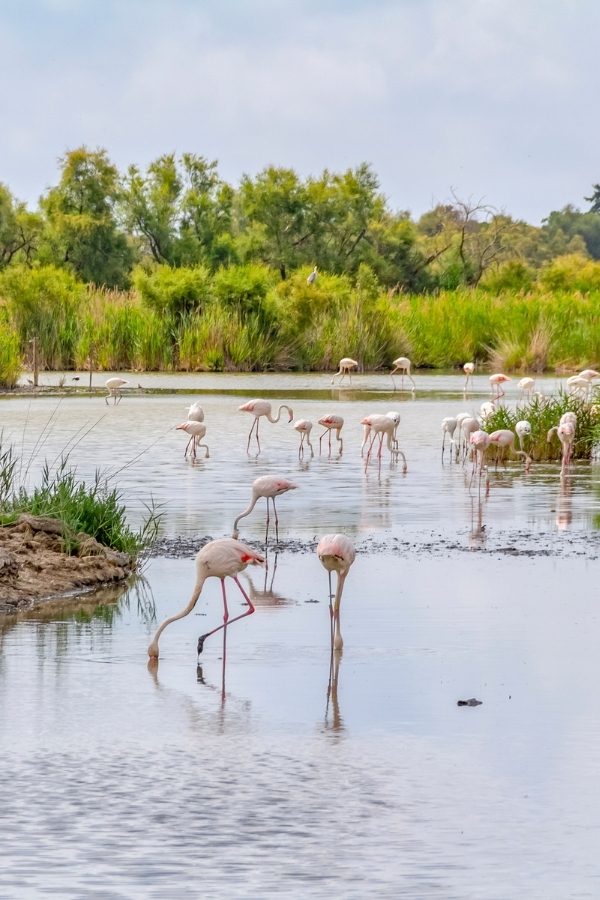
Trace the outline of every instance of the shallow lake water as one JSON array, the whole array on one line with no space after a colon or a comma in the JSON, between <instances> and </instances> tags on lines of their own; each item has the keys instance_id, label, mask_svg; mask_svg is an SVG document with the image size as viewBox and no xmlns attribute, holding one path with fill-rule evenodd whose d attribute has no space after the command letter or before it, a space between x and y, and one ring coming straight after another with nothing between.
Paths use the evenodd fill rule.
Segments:
<instances>
[{"instance_id":1,"label":"shallow lake water","mask_svg":"<svg viewBox=\"0 0 600 900\"><path fill-rule=\"evenodd\" d=\"M305 896L443 898L594 898L600 895L597 849L600 829L599 575L600 473L597 465L580 464L562 482L555 465L490 469L490 495L470 484L461 465L441 461L441 417L478 408L485 396L485 376L476 380L477 392L464 399L461 377L418 374L416 393L391 394L386 376L358 376L349 389L331 389L326 376L141 376L131 379L146 388L174 388L184 393L127 395L116 408L99 398L11 398L1 402L4 436L23 458L22 477L35 482L44 456L51 462L68 448L80 474L90 478L96 468L115 471L134 524L151 496L163 506L166 555L149 558L142 579L121 595L47 608L0 623L0 691L3 839L0 843L0 897L137 898ZM234 517L247 505L253 477L279 471L300 486L278 502L283 551L270 550L268 571L250 569L240 580L256 604L256 614L228 628L226 649L220 634L208 639L197 670L196 637L221 621L220 583L209 581L194 613L164 631L158 668L147 667L146 647L158 621L186 605L194 583L193 551L176 558L178 536L188 548L198 537L229 535ZM286 421L261 424L262 455L248 458L245 447L252 419L236 407L252 396L279 398L293 407L294 417L316 419L330 411L345 416L343 455L318 455L319 426L313 429L316 457L298 461L298 435ZM314 538L336 529L353 536L360 550L348 579L342 606L343 653L331 672L326 575L311 549ZM360 451L362 416L396 408L401 412L400 442L409 463L406 475L388 459L365 470ZM211 458L191 463L182 457L187 437L173 428L196 398L204 405ZM264 536L264 502L242 524L240 536L256 542ZM228 589L231 614L244 611L234 583ZM481 699L479 707L457 707L458 699Z\"/></svg>"}]
</instances>

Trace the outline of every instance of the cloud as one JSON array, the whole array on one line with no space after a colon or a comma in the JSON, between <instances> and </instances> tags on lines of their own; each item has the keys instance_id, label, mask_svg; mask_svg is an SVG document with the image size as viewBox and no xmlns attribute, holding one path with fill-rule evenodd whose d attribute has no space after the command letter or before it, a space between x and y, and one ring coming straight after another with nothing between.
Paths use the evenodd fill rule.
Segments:
<instances>
[{"instance_id":1,"label":"cloud","mask_svg":"<svg viewBox=\"0 0 600 900\"><path fill-rule=\"evenodd\" d=\"M590 0L573 5L509 0L407 0L403 2L354 2L302 0L293 5L275 0L194 3L190 0L84 3L73 0L24 1L21 16L0 14L3 79L16 86L2 100L3 144L0 150L0 177L20 196L32 201L56 176L56 159L68 146L105 146L120 168L133 161L143 165L163 152L191 150L219 160L221 173L232 181L269 163L293 166L304 174L371 161L393 205L420 213L435 199L447 198L450 185L533 221L568 202L577 202L599 176L594 155L599 126L593 113L596 89L594 36L600 14Z\"/></svg>"}]
</instances>

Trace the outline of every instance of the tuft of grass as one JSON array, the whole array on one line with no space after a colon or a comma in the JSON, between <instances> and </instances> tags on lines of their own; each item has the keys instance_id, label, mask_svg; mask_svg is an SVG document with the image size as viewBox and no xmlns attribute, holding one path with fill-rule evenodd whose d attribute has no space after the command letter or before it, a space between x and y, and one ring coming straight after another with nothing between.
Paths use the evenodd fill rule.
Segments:
<instances>
[{"instance_id":1,"label":"tuft of grass","mask_svg":"<svg viewBox=\"0 0 600 900\"><path fill-rule=\"evenodd\" d=\"M97 472L91 485L79 480L74 469L69 466L68 459L64 456L53 472L46 461L43 465L40 484L31 490L17 483L16 459L11 448L5 449L0 448L0 522L5 525L14 522L21 513L55 518L64 525L65 550L75 554L80 546L76 535L83 533L96 539L100 544L125 553L135 559L155 541L161 517L154 507L148 508L148 514L139 531L132 530L126 522L126 507L122 502L118 489L110 484L110 479Z\"/></svg>"}]
</instances>

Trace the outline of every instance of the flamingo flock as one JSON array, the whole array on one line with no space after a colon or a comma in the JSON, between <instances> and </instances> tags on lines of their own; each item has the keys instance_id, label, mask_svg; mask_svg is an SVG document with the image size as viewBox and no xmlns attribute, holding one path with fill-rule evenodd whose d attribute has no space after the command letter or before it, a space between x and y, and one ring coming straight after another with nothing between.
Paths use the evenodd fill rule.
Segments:
<instances>
[{"instance_id":1,"label":"flamingo flock","mask_svg":"<svg viewBox=\"0 0 600 900\"><path fill-rule=\"evenodd\" d=\"M208 578L215 577L221 581L223 622L198 637L197 652L201 654L206 639L237 621L255 613L254 605L237 577L249 566L268 565L267 554L271 516L274 520L275 540L279 545L279 518L276 500L302 487L283 475L267 474L253 479L248 506L234 519L231 536L209 541L197 554L195 584L190 600L182 610L164 620L157 629L148 648L150 660L158 660L160 636L170 624L192 613ZM529 473L534 462L531 451L532 425L526 418L518 420L513 428L488 429L487 423L498 409L505 394L504 388L512 378L502 373L494 373L489 378L492 399L483 401L477 413L464 410L441 420L441 464L471 461L470 488L476 478L489 491L489 457L494 453L496 467L509 458L522 463L524 473ZM343 644L340 623L340 611L345 582L356 557L356 550L348 535L337 533L321 536L316 549L318 559L328 574L329 586L330 640L332 653L341 654ZM392 410L387 413L370 413L355 421L364 428L360 450L365 473L374 458L380 464L385 450L393 464L402 461L402 473L407 472L407 461L399 442L400 412ZM279 423L284 413L288 426L295 416L287 403L278 405L276 415L269 400L256 398L239 406L238 410L252 415L254 419L245 445L249 456L253 437L260 455L259 423L262 418L273 424ZM197 401L188 408L186 420L174 427L189 437L183 454L195 461L201 448L205 450L205 460L210 456L208 444L203 442L207 432L204 410ZM571 465L577 434L577 415L567 411L547 433L547 442L559 441L561 450L561 478L567 474ZM265 552L258 552L239 539L240 523L252 514L261 499L266 501L265 532ZM334 445L340 460L344 447L342 433L345 418L333 412L320 417L319 456L323 453L323 438L327 436L327 450L330 458ZM316 451L310 438L314 423L305 417L294 420L293 429L299 436L298 457L301 461L308 452L313 459ZM584 390L586 399L591 400L595 379L600 378L597 370L587 369L567 381L569 390L577 394ZM232 578L243 598L247 609L232 618L229 613L226 580ZM112 396L115 407L120 402L125 379L110 378L106 383L108 403ZM405 357L398 357L393 364L392 376L399 374L410 381L414 392L410 361ZM518 382L517 388L522 398L542 397L535 394L535 378L525 377ZM344 356L334 377L349 378L359 363ZM462 365L466 377L465 390L472 381L476 364L470 362ZM337 582L333 593L332 577L335 572Z\"/></svg>"}]
</instances>

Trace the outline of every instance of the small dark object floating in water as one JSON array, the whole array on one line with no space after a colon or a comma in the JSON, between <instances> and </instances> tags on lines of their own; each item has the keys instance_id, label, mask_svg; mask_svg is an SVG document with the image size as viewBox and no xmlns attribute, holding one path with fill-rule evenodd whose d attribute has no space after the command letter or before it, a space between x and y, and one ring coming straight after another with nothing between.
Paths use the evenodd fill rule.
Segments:
<instances>
[{"instance_id":1,"label":"small dark object floating in water","mask_svg":"<svg viewBox=\"0 0 600 900\"><path fill-rule=\"evenodd\" d=\"M457 700L457 706L467 706L474 707L482 704L483 701L481 701L475 698L471 698L467 700Z\"/></svg>"}]
</instances>

